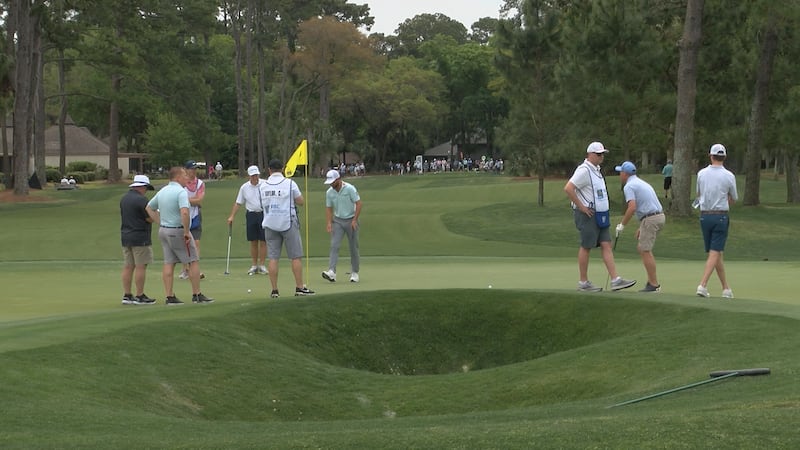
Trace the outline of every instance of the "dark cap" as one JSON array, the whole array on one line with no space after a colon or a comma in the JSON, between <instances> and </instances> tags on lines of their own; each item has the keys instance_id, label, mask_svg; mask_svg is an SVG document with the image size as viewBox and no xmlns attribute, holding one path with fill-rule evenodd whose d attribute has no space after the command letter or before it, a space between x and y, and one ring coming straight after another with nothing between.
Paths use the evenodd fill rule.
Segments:
<instances>
[{"instance_id":1,"label":"dark cap","mask_svg":"<svg viewBox=\"0 0 800 450\"><path fill-rule=\"evenodd\" d=\"M269 161L268 167L272 170L282 170L284 166L282 162L277 159L273 159Z\"/></svg>"},{"instance_id":2,"label":"dark cap","mask_svg":"<svg viewBox=\"0 0 800 450\"><path fill-rule=\"evenodd\" d=\"M193 169L197 168L197 163L193 160L187 160L184 165L184 168L189 169Z\"/></svg>"}]
</instances>

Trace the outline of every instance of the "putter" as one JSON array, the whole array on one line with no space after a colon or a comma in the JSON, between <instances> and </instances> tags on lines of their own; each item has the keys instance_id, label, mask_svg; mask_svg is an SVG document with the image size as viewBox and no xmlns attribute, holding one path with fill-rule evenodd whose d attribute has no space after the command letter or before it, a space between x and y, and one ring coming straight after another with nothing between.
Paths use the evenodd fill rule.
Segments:
<instances>
[{"instance_id":1,"label":"putter","mask_svg":"<svg viewBox=\"0 0 800 450\"><path fill-rule=\"evenodd\" d=\"M226 269L224 273L225 275L229 275L230 274L229 270L230 252L231 244L232 228L232 224L229 224L228 242L227 247L226 265Z\"/></svg>"},{"instance_id":2,"label":"putter","mask_svg":"<svg viewBox=\"0 0 800 450\"><path fill-rule=\"evenodd\" d=\"M613 245L612 250L613 252L614 250L615 252L620 233L616 233L614 242ZM607 274L607 280L605 285L605 289L607 292L608 288L610 279L610 274L611 273Z\"/></svg>"}]
</instances>

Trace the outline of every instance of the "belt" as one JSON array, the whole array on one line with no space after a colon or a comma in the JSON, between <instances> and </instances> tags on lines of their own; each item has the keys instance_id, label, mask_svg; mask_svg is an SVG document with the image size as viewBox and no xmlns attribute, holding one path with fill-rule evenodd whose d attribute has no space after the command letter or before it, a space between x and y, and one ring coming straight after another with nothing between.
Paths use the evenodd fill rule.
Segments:
<instances>
[{"instance_id":1,"label":"belt","mask_svg":"<svg viewBox=\"0 0 800 450\"><path fill-rule=\"evenodd\" d=\"M161 225L162 228L175 229L182 229L183 227L184 226L180 226L174 227Z\"/></svg>"},{"instance_id":2,"label":"belt","mask_svg":"<svg viewBox=\"0 0 800 450\"><path fill-rule=\"evenodd\" d=\"M706 211L701 211L701 214L722 215L727 215L729 211L725 210L708 210Z\"/></svg>"},{"instance_id":3,"label":"belt","mask_svg":"<svg viewBox=\"0 0 800 450\"><path fill-rule=\"evenodd\" d=\"M643 215L640 220L642 220L646 218L654 216L663 214L662 210L657 212L655 212Z\"/></svg>"},{"instance_id":4,"label":"belt","mask_svg":"<svg viewBox=\"0 0 800 450\"><path fill-rule=\"evenodd\" d=\"M247 210L248 213L261 213L264 211L259 211Z\"/></svg>"}]
</instances>

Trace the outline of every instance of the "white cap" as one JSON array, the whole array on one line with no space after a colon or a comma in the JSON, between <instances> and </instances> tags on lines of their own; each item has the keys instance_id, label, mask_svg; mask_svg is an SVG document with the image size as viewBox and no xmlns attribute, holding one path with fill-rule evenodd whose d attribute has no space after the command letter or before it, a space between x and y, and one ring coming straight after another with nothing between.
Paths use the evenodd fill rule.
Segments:
<instances>
[{"instance_id":1,"label":"white cap","mask_svg":"<svg viewBox=\"0 0 800 450\"><path fill-rule=\"evenodd\" d=\"M340 178L340 174L339 174L338 170L334 169L330 170L326 173L326 179L324 183L324 184L329 185L336 181L336 180Z\"/></svg>"},{"instance_id":2,"label":"white cap","mask_svg":"<svg viewBox=\"0 0 800 450\"><path fill-rule=\"evenodd\" d=\"M258 167L255 165L251 165L253 166L249 166L247 170L248 176L260 175L260 171Z\"/></svg>"},{"instance_id":3,"label":"white cap","mask_svg":"<svg viewBox=\"0 0 800 450\"><path fill-rule=\"evenodd\" d=\"M149 177L145 175L135 175L133 181L128 187L147 187L147 190L154 190L154 187L150 183Z\"/></svg>"},{"instance_id":4,"label":"white cap","mask_svg":"<svg viewBox=\"0 0 800 450\"><path fill-rule=\"evenodd\" d=\"M602 143L598 142L593 142L588 145L586 153L603 153L610 152L603 145Z\"/></svg>"},{"instance_id":5,"label":"white cap","mask_svg":"<svg viewBox=\"0 0 800 450\"><path fill-rule=\"evenodd\" d=\"M721 144L715 144L711 146L709 153L710 155L725 156L727 155L726 150L726 148Z\"/></svg>"}]
</instances>

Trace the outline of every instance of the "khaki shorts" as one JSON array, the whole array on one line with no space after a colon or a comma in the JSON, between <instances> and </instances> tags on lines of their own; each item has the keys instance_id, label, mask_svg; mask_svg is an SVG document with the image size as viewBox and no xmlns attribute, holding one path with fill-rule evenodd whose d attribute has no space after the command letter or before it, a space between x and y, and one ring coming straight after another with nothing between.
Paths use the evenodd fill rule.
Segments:
<instances>
[{"instance_id":1,"label":"khaki shorts","mask_svg":"<svg viewBox=\"0 0 800 450\"><path fill-rule=\"evenodd\" d=\"M122 250L125 266L137 266L151 264L153 261L153 254L151 246L136 246L134 247L123 247Z\"/></svg>"},{"instance_id":2,"label":"khaki shorts","mask_svg":"<svg viewBox=\"0 0 800 450\"><path fill-rule=\"evenodd\" d=\"M656 215L644 218L640 223L639 232L639 239L638 246L640 251L652 251L658 234L665 224L665 214L658 214Z\"/></svg>"}]
</instances>

